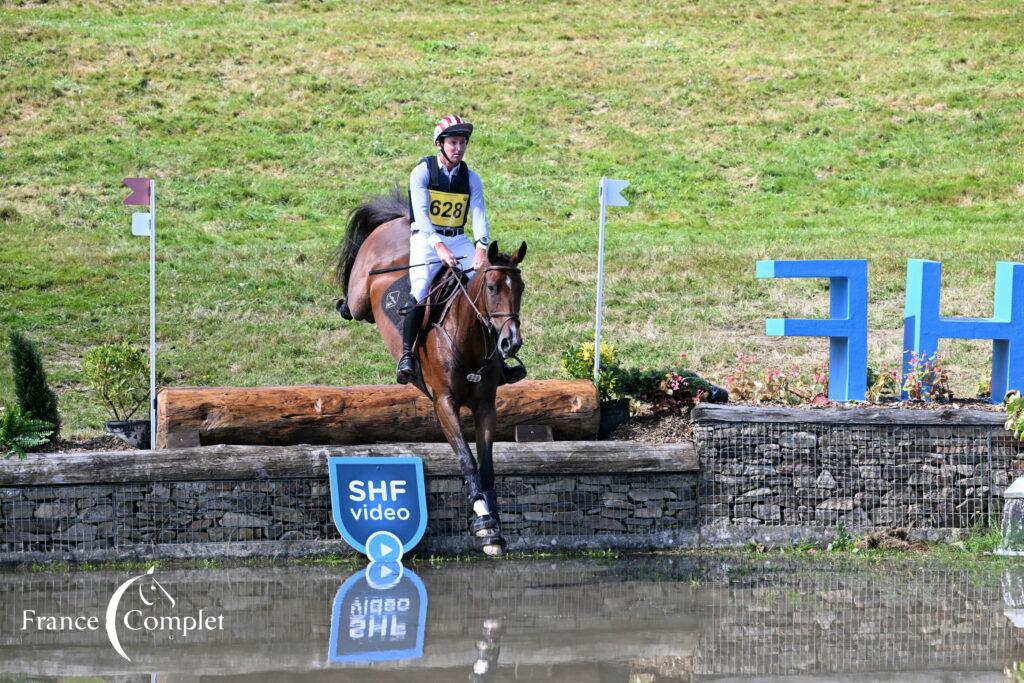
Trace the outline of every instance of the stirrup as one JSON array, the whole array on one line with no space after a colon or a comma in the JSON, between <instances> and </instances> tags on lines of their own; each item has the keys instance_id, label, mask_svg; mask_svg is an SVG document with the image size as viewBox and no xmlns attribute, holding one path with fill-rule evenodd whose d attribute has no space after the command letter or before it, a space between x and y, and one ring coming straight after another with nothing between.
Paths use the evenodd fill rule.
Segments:
<instances>
[{"instance_id":1,"label":"stirrup","mask_svg":"<svg viewBox=\"0 0 1024 683\"><path fill-rule=\"evenodd\" d=\"M517 363L514 365L510 365L503 361L501 368L501 378L498 385L513 384L526 378L527 374L527 370L525 366L518 357L513 357L507 360L513 360Z\"/></svg>"}]
</instances>

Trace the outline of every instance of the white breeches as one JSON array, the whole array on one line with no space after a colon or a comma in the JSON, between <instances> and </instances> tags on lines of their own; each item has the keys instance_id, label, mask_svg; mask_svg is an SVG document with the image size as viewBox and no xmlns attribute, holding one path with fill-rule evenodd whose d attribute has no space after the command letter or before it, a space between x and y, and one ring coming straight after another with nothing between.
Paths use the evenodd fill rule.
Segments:
<instances>
[{"instance_id":1,"label":"white breeches","mask_svg":"<svg viewBox=\"0 0 1024 683\"><path fill-rule=\"evenodd\" d=\"M410 238L410 264L421 264L438 261L425 266L419 265L409 269L411 294L416 298L417 302L422 303L434 278L443 266L435 250L420 233L413 233ZM460 267L465 270L471 268L475 251L475 247L465 233L452 237L442 237L443 242L455 255L459 260ZM474 273L469 271L468 276L472 277Z\"/></svg>"}]
</instances>

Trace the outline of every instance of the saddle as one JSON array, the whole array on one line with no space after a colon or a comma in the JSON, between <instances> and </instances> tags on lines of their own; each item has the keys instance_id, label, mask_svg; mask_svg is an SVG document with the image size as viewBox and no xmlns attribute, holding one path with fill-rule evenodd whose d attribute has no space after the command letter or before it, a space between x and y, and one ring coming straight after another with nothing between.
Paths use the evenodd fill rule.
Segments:
<instances>
[{"instance_id":1,"label":"saddle","mask_svg":"<svg viewBox=\"0 0 1024 683\"><path fill-rule=\"evenodd\" d=\"M455 273L449 267L444 267L436 275L428 294L421 332L434 324L440 324L457 297L458 284ZM382 306L388 320L400 333L401 331L410 289L409 276L405 274L390 285L383 295ZM458 277L462 277L463 287L467 285L468 277L460 272Z\"/></svg>"}]
</instances>

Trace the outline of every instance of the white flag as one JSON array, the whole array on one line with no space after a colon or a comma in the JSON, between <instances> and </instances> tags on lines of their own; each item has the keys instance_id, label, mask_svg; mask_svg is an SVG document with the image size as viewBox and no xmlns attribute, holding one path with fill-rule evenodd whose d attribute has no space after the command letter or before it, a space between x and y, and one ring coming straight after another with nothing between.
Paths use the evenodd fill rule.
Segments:
<instances>
[{"instance_id":1,"label":"white flag","mask_svg":"<svg viewBox=\"0 0 1024 683\"><path fill-rule=\"evenodd\" d=\"M602 178L601 191L601 201L606 206L629 206L628 202L621 194L622 190L629 186L629 181Z\"/></svg>"},{"instance_id":2,"label":"white flag","mask_svg":"<svg viewBox=\"0 0 1024 683\"><path fill-rule=\"evenodd\" d=\"M132 214L132 236L150 236L152 224L152 217L150 213L146 212L137 212Z\"/></svg>"}]
</instances>

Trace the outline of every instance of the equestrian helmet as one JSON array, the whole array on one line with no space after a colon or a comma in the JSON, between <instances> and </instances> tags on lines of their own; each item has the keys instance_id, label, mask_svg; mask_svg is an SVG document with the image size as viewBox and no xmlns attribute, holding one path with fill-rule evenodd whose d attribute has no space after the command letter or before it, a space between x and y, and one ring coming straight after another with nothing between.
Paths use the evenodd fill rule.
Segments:
<instances>
[{"instance_id":1,"label":"equestrian helmet","mask_svg":"<svg viewBox=\"0 0 1024 683\"><path fill-rule=\"evenodd\" d=\"M473 125L463 120L460 116L452 114L444 117L437 122L434 131L434 142L450 136L465 136L468 142L473 130Z\"/></svg>"}]
</instances>

